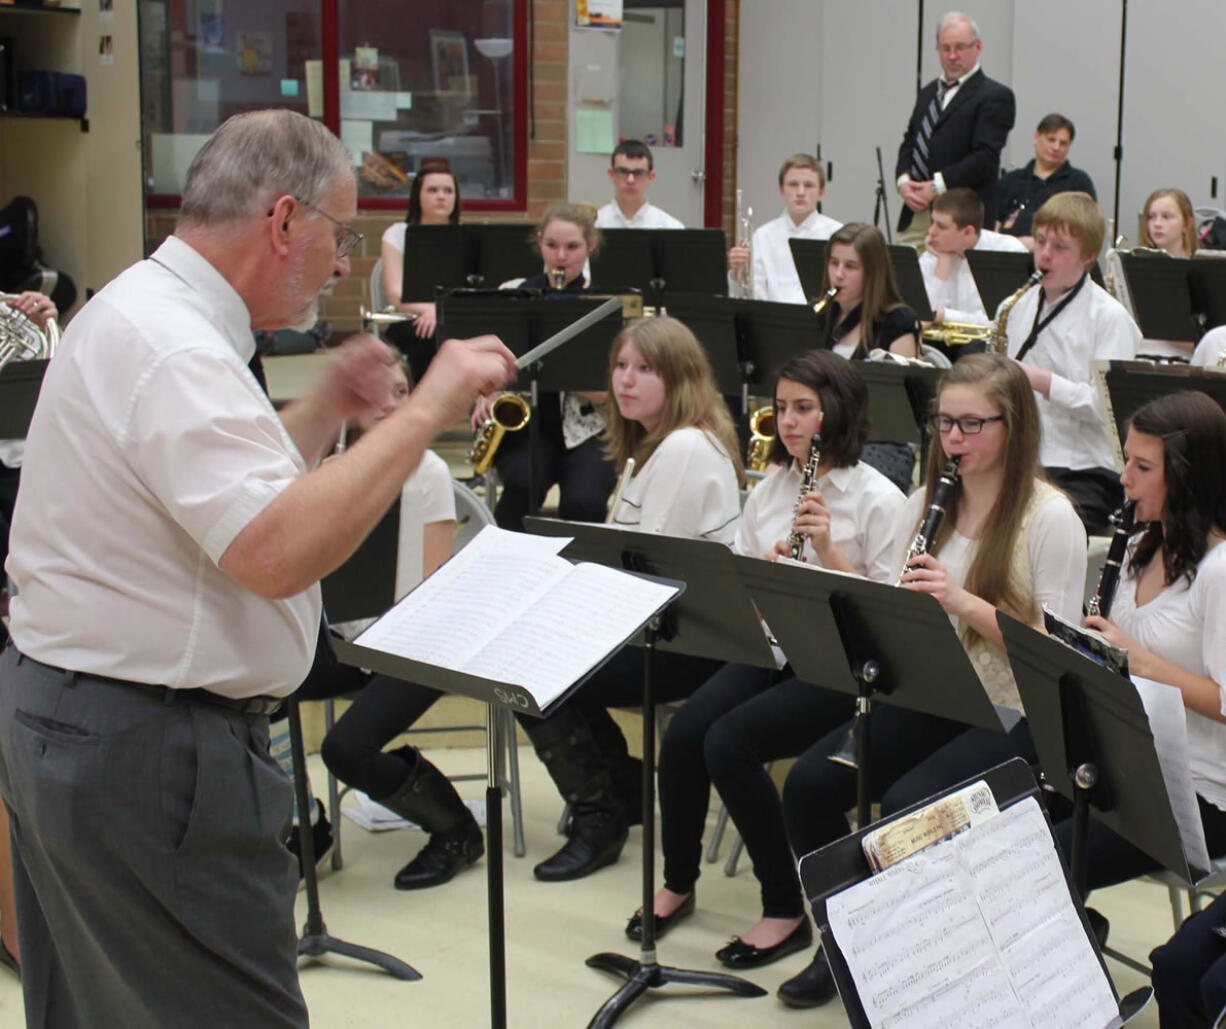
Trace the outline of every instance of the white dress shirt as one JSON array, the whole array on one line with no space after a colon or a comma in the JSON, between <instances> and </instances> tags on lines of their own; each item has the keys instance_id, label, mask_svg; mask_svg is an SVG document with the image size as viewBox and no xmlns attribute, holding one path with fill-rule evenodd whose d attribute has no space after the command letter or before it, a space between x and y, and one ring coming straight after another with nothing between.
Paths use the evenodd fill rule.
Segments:
<instances>
[{"instance_id":1,"label":"white dress shirt","mask_svg":"<svg viewBox=\"0 0 1226 1029\"><path fill-rule=\"evenodd\" d=\"M1201 367L1215 367L1222 356L1226 351L1226 326L1219 326L1206 333L1198 343L1191 358L1191 365Z\"/></svg>"},{"instance_id":2,"label":"white dress shirt","mask_svg":"<svg viewBox=\"0 0 1226 1029\"><path fill-rule=\"evenodd\" d=\"M795 303L803 303L807 300L790 250L789 239L796 238L826 240L843 224L816 211L797 226L785 209L779 217L763 225L755 231L752 240L752 253L755 299Z\"/></svg>"},{"instance_id":3,"label":"white dress shirt","mask_svg":"<svg viewBox=\"0 0 1226 1029\"><path fill-rule=\"evenodd\" d=\"M831 515L831 540L860 575L882 582L892 581L899 571L890 564L895 519L905 500L899 489L877 470L860 460L854 467L834 469L817 479L816 487ZM790 532L802 481L802 470L794 459L785 467L778 466L752 489L746 502L733 547L738 554L760 558L772 553L777 542L785 540ZM802 557L812 565L823 566L806 537Z\"/></svg>"},{"instance_id":4,"label":"white dress shirt","mask_svg":"<svg viewBox=\"0 0 1226 1029\"><path fill-rule=\"evenodd\" d=\"M1120 581L1111 613L1112 620L1147 650L1195 675L1212 678L1222 692L1226 685L1226 557L1226 546L1220 543L1208 551L1198 565L1196 577L1190 586L1182 577L1140 608L1135 601L1136 578L1126 570ZM1219 809L1226 810L1226 726L1186 708L1189 756L1195 791ZM1226 714L1226 695L1221 706Z\"/></svg>"},{"instance_id":5,"label":"white dress shirt","mask_svg":"<svg viewBox=\"0 0 1226 1029\"><path fill-rule=\"evenodd\" d=\"M705 431L695 427L686 427L669 433L627 484L613 519L614 524L637 531L692 538L710 539L730 545L735 537L740 511L739 490L733 461L721 445Z\"/></svg>"},{"instance_id":6,"label":"white dress shirt","mask_svg":"<svg viewBox=\"0 0 1226 1029\"><path fill-rule=\"evenodd\" d=\"M937 277L938 255L926 250L918 259L930 305L935 310L944 308L944 322L985 325L990 322L968 262L963 257L953 256L949 277L943 281ZM1026 248L1017 238L989 230L983 230L978 241L972 249L990 251L1026 252Z\"/></svg>"},{"instance_id":7,"label":"white dress shirt","mask_svg":"<svg viewBox=\"0 0 1226 1029\"><path fill-rule=\"evenodd\" d=\"M1141 332L1122 305L1091 280L1087 280L1077 296L1039 335L1036 344L1022 360L1052 372L1049 398L1036 394L1042 427L1040 459L1043 466L1083 470L1094 468L1116 469L1116 460L1104 409L1096 386L1094 362L1108 360L1131 360L1136 354ZM1015 357L1033 327L1042 287L1037 287L1026 292L1010 311L1007 329L1009 356ZM1044 304L1045 316L1053 307Z\"/></svg>"},{"instance_id":8,"label":"white dress shirt","mask_svg":"<svg viewBox=\"0 0 1226 1029\"><path fill-rule=\"evenodd\" d=\"M402 220L388 226L382 235L381 242L390 246L400 253L404 253L408 224Z\"/></svg>"},{"instance_id":9,"label":"white dress shirt","mask_svg":"<svg viewBox=\"0 0 1226 1029\"><path fill-rule=\"evenodd\" d=\"M666 229L685 229L684 223L657 207L645 201L632 217L627 217L614 200L598 209L596 223L597 228Z\"/></svg>"},{"instance_id":10,"label":"white dress shirt","mask_svg":"<svg viewBox=\"0 0 1226 1029\"><path fill-rule=\"evenodd\" d=\"M300 684L312 664L321 610L318 585L284 601L259 598L216 566L233 539L307 468L298 450L247 366L255 348L249 313L241 298L209 262L185 242L172 235L152 257L129 268L91 300L73 320L47 373L32 423L6 569L18 589L11 603L11 634L20 651L51 666L149 684L206 689L232 697L288 694Z\"/></svg>"},{"instance_id":11,"label":"white dress shirt","mask_svg":"<svg viewBox=\"0 0 1226 1029\"><path fill-rule=\"evenodd\" d=\"M399 527L399 537L394 597L399 600L422 581L424 573L424 528L431 523L454 521L456 517L455 498L450 471L446 462L433 451L427 450L418 466L402 488Z\"/></svg>"}]
</instances>

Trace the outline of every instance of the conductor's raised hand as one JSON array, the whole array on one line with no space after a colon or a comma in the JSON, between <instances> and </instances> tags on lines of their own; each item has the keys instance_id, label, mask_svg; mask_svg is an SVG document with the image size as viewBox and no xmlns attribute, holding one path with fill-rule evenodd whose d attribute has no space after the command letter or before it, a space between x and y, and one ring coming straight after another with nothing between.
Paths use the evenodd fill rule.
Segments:
<instances>
[{"instance_id":1,"label":"conductor's raised hand","mask_svg":"<svg viewBox=\"0 0 1226 1029\"><path fill-rule=\"evenodd\" d=\"M418 407L427 411L432 423L440 430L468 417L478 397L493 393L517 374L514 356L496 335L485 335L466 340L447 340L439 349L422 381L412 394Z\"/></svg>"},{"instance_id":2,"label":"conductor's raised hand","mask_svg":"<svg viewBox=\"0 0 1226 1029\"><path fill-rule=\"evenodd\" d=\"M396 358L388 346L371 334L359 334L345 341L335 352L318 390L331 415L342 420L356 420L386 412L394 403L398 377L394 374Z\"/></svg>"}]
</instances>

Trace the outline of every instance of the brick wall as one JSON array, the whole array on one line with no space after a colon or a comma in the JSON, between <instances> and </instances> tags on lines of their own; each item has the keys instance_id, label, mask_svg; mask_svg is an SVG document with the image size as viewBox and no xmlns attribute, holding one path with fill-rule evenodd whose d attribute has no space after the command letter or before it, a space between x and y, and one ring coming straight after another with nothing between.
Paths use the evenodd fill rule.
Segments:
<instances>
[{"instance_id":1,"label":"brick wall","mask_svg":"<svg viewBox=\"0 0 1226 1029\"><path fill-rule=\"evenodd\" d=\"M529 111L528 166L528 212L496 213L483 212L473 217L490 222L536 221L550 204L566 198L568 31L568 0L533 0L534 50L531 71L531 107ZM381 235L388 225L403 218L402 212L361 212L355 225L367 237L351 259L351 276L337 284L322 306L322 315L340 335L359 329L359 307L368 295L368 279L379 254ZM738 0L725 0L725 140L720 182L723 226L731 234L733 221L736 165L736 101ZM150 248L155 248L174 228L175 212L151 211L147 219Z\"/></svg>"}]
</instances>

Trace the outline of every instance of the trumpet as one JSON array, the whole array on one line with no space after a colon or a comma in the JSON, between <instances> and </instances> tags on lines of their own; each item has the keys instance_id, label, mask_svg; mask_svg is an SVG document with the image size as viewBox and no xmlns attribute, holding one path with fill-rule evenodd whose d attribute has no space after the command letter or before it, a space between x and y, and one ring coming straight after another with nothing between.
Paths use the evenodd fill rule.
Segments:
<instances>
[{"instance_id":1,"label":"trumpet","mask_svg":"<svg viewBox=\"0 0 1226 1029\"><path fill-rule=\"evenodd\" d=\"M1007 324L1008 318L1012 308L1030 288L1038 284L1045 275L1044 271L1036 269L1020 288L1004 300L999 308L996 321L988 338L989 345L993 352L1007 356L1008 347Z\"/></svg>"},{"instance_id":2,"label":"trumpet","mask_svg":"<svg viewBox=\"0 0 1226 1029\"><path fill-rule=\"evenodd\" d=\"M560 291L565 287L565 268L553 268L548 273L552 289Z\"/></svg>"},{"instance_id":3,"label":"trumpet","mask_svg":"<svg viewBox=\"0 0 1226 1029\"><path fill-rule=\"evenodd\" d=\"M735 216L737 246L749 251L749 260L746 266L738 272L735 279L740 297L746 299L753 299L754 295L752 258L753 210L751 206L746 208L742 216L742 202L743 190L738 188L735 194L736 211Z\"/></svg>"},{"instance_id":4,"label":"trumpet","mask_svg":"<svg viewBox=\"0 0 1226 1029\"><path fill-rule=\"evenodd\" d=\"M769 456L776 433L774 407L770 405L757 409L751 414L749 422L751 437L747 450L746 466L750 471L763 472L769 464Z\"/></svg>"},{"instance_id":5,"label":"trumpet","mask_svg":"<svg viewBox=\"0 0 1226 1029\"><path fill-rule=\"evenodd\" d=\"M476 475L483 475L488 471L504 435L509 431L518 431L528 424L532 412L527 402L517 393L505 392L495 397L491 403L489 415L477 436L467 456Z\"/></svg>"},{"instance_id":6,"label":"trumpet","mask_svg":"<svg viewBox=\"0 0 1226 1029\"><path fill-rule=\"evenodd\" d=\"M418 314L399 311L391 306L378 311L373 310L361 305L359 309L360 317L363 329L368 329L372 326L398 324L414 321L418 318Z\"/></svg>"},{"instance_id":7,"label":"trumpet","mask_svg":"<svg viewBox=\"0 0 1226 1029\"><path fill-rule=\"evenodd\" d=\"M985 342L992 338L993 328L988 325L981 325L970 323L944 322L939 324L934 324L922 330L921 336L925 340L942 343L947 346L958 346L981 341Z\"/></svg>"},{"instance_id":8,"label":"trumpet","mask_svg":"<svg viewBox=\"0 0 1226 1029\"><path fill-rule=\"evenodd\" d=\"M16 294L0 293L0 370L12 360L37 359L48 359L53 356L59 341L59 329L55 318L48 318L43 328L18 309L8 302L18 299Z\"/></svg>"},{"instance_id":9,"label":"trumpet","mask_svg":"<svg viewBox=\"0 0 1226 1029\"><path fill-rule=\"evenodd\" d=\"M823 415L819 415L817 430L811 439L809 451L802 477L802 481L794 508L792 528L787 539L793 560L801 560L806 537L796 526L800 506L805 496L813 490L821 460L822 447L821 428Z\"/></svg>"},{"instance_id":10,"label":"trumpet","mask_svg":"<svg viewBox=\"0 0 1226 1029\"><path fill-rule=\"evenodd\" d=\"M829 303L839 292L839 288L831 286L824 295L813 304L813 312L818 315L827 307Z\"/></svg>"},{"instance_id":11,"label":"trumpet","mask_svg":"<svg viewBox=\"0 0 1226 1029\"><path fill-rule=\"evenodd\" d=\"M1087 605L1087 615L1109 618L1110 612L1126 555L1128 541L1134 530L1136 507L1136 501L1128 501L1108 517L1114 529L1102 572L1094 594Z\"/></svg>"}]
</instances>

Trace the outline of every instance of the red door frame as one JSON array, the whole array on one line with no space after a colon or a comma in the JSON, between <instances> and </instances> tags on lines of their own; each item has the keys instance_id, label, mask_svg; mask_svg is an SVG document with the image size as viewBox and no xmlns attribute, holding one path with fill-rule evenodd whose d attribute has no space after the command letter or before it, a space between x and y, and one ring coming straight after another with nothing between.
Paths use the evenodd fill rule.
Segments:
<instances>
[{"instance_id":1,"label":"red door frame","mask_svg":"<svg viewBox=\"0 0 1226 1029\"><path fill-rule=\"evenodd\" d=\"M717 228L722 226L722 196L723 152L725 139L724 118L725 94L725 39L726 33L725 14L726 0L707 0L706 33L706 90L704 174L704 227Z\"/></svg>"}]
</instances>

